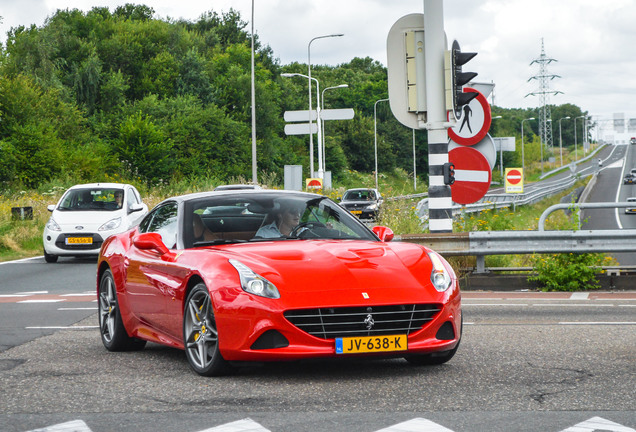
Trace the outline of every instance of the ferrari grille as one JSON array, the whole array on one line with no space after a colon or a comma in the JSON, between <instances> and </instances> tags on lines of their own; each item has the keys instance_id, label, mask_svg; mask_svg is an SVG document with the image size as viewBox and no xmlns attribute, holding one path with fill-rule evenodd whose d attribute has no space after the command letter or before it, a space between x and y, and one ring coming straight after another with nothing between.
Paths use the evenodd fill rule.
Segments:
<instances>
[{"instance_id":1,"label":"ferrari grille","mask_svg":"<svg viewBox=\"0 0 636 432\"><path fill-rule=\"evenodd\" d=\"M435 318L441 307L435 304L411 304L405 305L374 306L306 309L286 311L283 316L298 328L316 337L324 339L333 339L337 337L370 336L404 333L409 334L419 330L427 323Z\"/></svg>"}]
</instances>

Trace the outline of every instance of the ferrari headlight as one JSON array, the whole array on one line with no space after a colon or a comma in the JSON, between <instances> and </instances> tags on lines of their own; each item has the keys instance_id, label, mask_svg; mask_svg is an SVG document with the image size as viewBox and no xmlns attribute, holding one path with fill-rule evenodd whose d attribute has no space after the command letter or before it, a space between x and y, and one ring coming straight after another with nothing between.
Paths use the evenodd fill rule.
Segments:
<instances>
[{"instance_id":1,"label":"ferrari headlight","mask_svg":"<svg viewBox=\"0 0 636 432\"><path fill-rule=\"evenodd\" d=\"M117 228L121 225L121 217L116 218L112 219L104 224L100 227L99 227L98 231L108 231L113 230Z\"/></svg>"},{"instance_id":2,"label":"ferrari headlight","mask_svg":"<svg viewBox=\"0 0 636 432\"><path fill-rule=\"evenodd\" d=\"M442 292L446 291L450 286L452 282L451 277L446 267L443 263L442 259L437 253L433 252L428 253L432 263L431 281L437 291Z\"/></svg>"},{"instance_id":3,"label":"ferrari headlight","mask_svg":"<svg viewBox=\"0 0 636 432\"><path fill-rule=\"evenodd\" d=\"M55 221L52 216L47 223L46 226L49 230L54 231L61 231L61 227Z\"/></svg>"},{"instance_id":4,"label":"ferrari headlight","mask_svg":"<svg viewBox=\"0 0 636 432\"><path fill-rule=\"evenodd\" d=\"M238 271L242 289L247 292L256 295L268 298L276 299L280 298L280 294L275 286L265 278L257 274L247 266L238 260L230 259L229 263Z\"/></svg>"}]
</instances>

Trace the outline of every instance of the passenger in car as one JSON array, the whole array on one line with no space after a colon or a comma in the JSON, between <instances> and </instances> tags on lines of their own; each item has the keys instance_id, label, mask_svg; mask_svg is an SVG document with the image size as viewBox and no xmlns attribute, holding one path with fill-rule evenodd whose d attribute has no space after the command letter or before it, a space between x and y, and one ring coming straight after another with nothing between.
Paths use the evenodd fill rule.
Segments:
<instances>
[{"instance_id":1,"label":"passenger in car","mask_svg":"<svg viewBox=\"0 0 636 432\"><path fill-rule=\"evenodd\" d=\"M196 213L193 213L193 228L194 242L205 241L209 241L214 240L218 238L215 234L206 227L200 215Z\"/></svg>"}]
</instances>

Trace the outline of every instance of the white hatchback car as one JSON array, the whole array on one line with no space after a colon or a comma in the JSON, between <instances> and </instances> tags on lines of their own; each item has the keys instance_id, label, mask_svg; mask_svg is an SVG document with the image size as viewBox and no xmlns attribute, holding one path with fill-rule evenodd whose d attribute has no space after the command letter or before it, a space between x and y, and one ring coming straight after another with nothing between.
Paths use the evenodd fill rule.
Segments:
<instances>
[{"instance_id":1,"label":"white hatchback car","mask_svg":"<svg viewBox=\"0 0 636 432\"><path fill-rule=\"evenodd\" d=\"M104 240L112 234L121 233L138 224L148 211L147 205L142 202L140 195L136 188L130 184L108 183L93 183L74 186L68 189L56 205L49 205L48 209L52 214L44 229L43 236L44 255L46 262L52 263L56 262L59 256L97 256Z\"/></svg>"}]
</instances>

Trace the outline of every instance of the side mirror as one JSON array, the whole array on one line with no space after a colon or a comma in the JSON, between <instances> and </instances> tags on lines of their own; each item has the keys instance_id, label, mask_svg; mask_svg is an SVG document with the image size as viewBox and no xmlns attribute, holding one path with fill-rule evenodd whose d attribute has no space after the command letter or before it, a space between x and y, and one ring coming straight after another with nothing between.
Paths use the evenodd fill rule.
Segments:
<instances>
[{"instance_id":1,"label":"side mirror","mask_svg":"<svg viewBox=\"0 0 636 432\"><path fill-rule=\"evenodd\" d=\"M160 233L150 232L148 233L143 233L138 235L133 238L133 243L136 248L143 250L155 250L161 255L161 259L165 261L174 261L175 254L169 251L169 250L163 242Z\"/></svg>"},{"instance_id":2,"label":"side mirror","mask_svg":"<svg viewBox=\"0 0 636 432\"><path fill-rule=\"evenodd\" d=\"M52 204L47 206L47 210L50 212L53 212L55 209L56 205Z\"/></svg>"},{"instance_id":3,"label":"side mirror","mask_svg":"<svg viewBox=\"0 0 636 432\"><path fill-rule=\"evenodd\" d=\"M392 230L390 228L383 226L373 226L372 230L380 240L384 242L388 242L392 240L394 238L394 234Z\"/></svg>"},{"instance_id":4,"label":"side mirror","mask_svg":"<svg viewBox=\"0 0 636 432\"><path fill-rule=\"evenodd\" d=\"M136 212L142 211L144 208L142 204L135 203L130 206L128 210L128 214L130 214Z\"/></svg>"}]
</instances>

